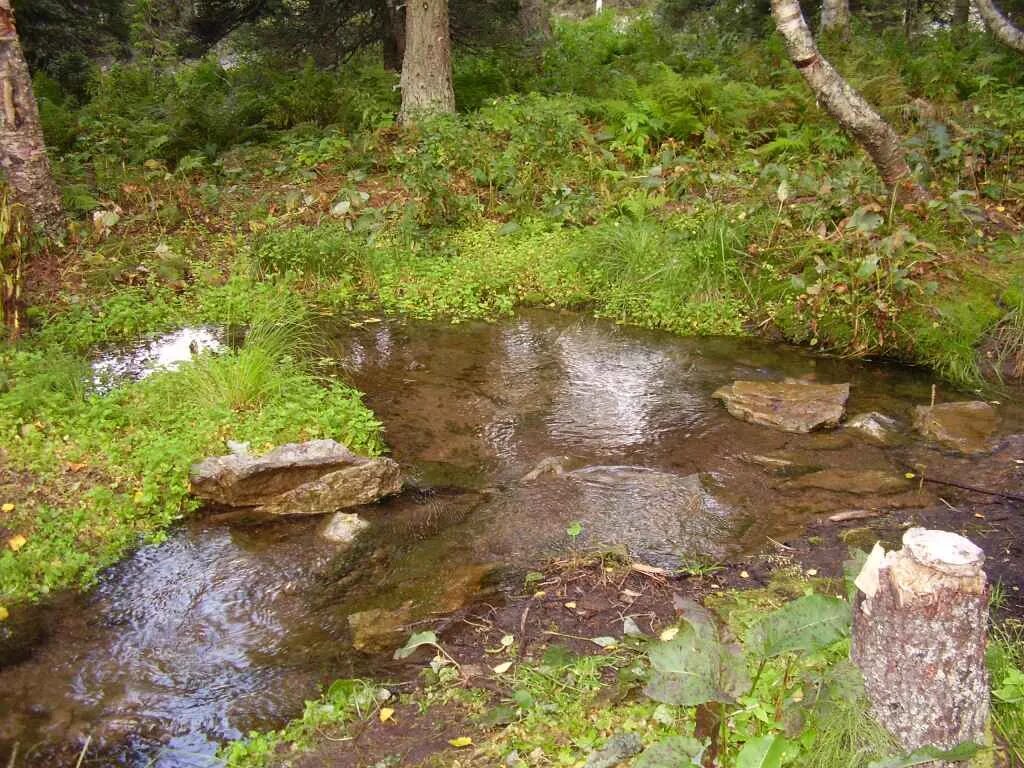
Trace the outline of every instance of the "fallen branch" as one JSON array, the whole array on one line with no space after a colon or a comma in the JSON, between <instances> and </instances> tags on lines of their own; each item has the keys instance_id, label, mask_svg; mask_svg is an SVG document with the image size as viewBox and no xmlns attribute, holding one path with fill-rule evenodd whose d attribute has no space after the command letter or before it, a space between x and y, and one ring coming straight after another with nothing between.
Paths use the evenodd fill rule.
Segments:
<instances>
[{"instance_id":1,"label":"fallen branch","mask_svg":"<svg viewBox=\"0 0 1024 768\"><path fill-rule=\"evenodd\" d=\"M986 489L971 485L959 483L952 481L942 480L926 477L922 480L925 482L959 489L1020 502L1024 502L1024 495Z\"/></svg>"}]
</instances>

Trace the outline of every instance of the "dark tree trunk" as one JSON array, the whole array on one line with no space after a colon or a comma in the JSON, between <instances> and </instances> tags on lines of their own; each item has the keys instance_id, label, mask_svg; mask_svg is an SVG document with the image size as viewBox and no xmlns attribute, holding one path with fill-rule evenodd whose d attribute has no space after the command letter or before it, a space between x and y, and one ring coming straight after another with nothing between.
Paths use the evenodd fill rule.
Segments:
<instances>
[{"instance_id":1,"label":"dark tree trunk","mask_svg":"<svg viewBox=\"0 0 1024 768\"><path fill-rule=\"evenodd\" d=\"M987 637L989 592L983 567L984 553L970 541L953 533L914 528L904 534L902 550L885 554L878 544L856 581L859 590L855 599L852 658L862 671L874 718L891 732L908 752L929 745L947 749L968 741L985 744L989 712L989 691L985 655ZM935 768L946 768L946 763L928 763Z\"/></svg>"},{"instance_id":2,"label":"dark tree trunk","mask_svg":"<svg viewBox=\"0 0 1024 768\"><path fill-rule=\"evenodd\" d=\"M519 0L518 19L520 28L528 40L546 40L550 38L552 33L550 21L550 9L547 0Z\"/></svg>"},{"instance_id":3,"label":"dark tree trunk","mask_svg":"<svg viewBox=\"0 0 1024 768\"><path fill-rule=\"evenodd\" d=\"M916 201L928 199L928 193L913 180L897 135L857 91L853 89L819 52L802 13L798 0L772 0L772 8L777 28L784 39L790 59L802 74L819 103L870 156L887 186L903 198Z\"/></svg>"},{"instance_id":4,"label":"dark tree trunk","mask_svg":"<svg viewBox=\"0 0 1024 768\"><path fill-rule=\"evenodd\" d=\"M822 35L832 35L844 39L849 38L851 18L849 0L823 0L822 7L820 29Z\"/></svg>"},{"instance_id":5,"label":"dark tree trunk","mask_svg":"<svg viewBox=\"0 0 1024 768\"><path fill-rule=\"evenodd\" d=\"M975 0L978 10L986 26L998 42L1024 55L1024 31L1019 29L1005 16L999 10L991 0Z\"/></svg>"},{"instance_id":6,"label":"dark tree trunk","mask_svg":"<svg viewBox=\"0 0 1024 768\"><path fill-rule=\"evenodd\" d=\"M383 61L385 68L391 71L400 72L402 68L405 50L406 29L405 24L405 7L404 0L381 0L384 7L384 20Z\"/></svg>"},{"instance_id":7,"label":"dark tree trunk","mask_svg":"<svg viewBox=\"0 0 1024 768\"><path fill-rule=\"evenodd\" d=\"M45 148L43 136L29 71L19 41L10 0L0 0L0 163L17 198L29 211L34 222L52 236L60 236L64 231L65 223L59 191L53 179Z\"/></svg>"},{"instance_id":8,"label":"dark tree trunk","mask_svg":"<svg viewBox=\"0 0 1024 768\"><path fill-rule=\"evenodd\" d=\"M954 5L952 23L953 29L965 29L969 23L970 11L970 0L954 0Z\"/></svg>"},{"instance_id":9,"label":"dark tree trunk","mask_svg":"<svg viewBox=\"0 0 1024 768\"><path fill-rule=\"evenodd\" d=\"M452 66L448 8L448 0L409 0L406 9L406 40L401 79L402 101L399 121L405 123L417 114L428 113L450 113L455 111L455 100L452 82Z\"/></svg>"}]
</instances>

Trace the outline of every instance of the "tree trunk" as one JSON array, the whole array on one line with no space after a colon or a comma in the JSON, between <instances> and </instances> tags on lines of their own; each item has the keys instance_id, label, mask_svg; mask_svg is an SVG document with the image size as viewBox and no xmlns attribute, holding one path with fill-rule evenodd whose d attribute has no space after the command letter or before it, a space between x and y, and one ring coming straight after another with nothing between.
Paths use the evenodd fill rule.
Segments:
<instances>
[{"instance_id":1,"label":"tree trunk","mask_svg":"<svg viewBox=\"0 0 1024 768\"><path fill-rule=\"evenodd\" d=\"M406 123L415 115L427 112L440 113L450 113L455 111L455 100L452 82L452 67L448 9L448 0L409 0L406 9L406 44L401 77L402 103L398 121Z\"/></svg>"},{"instance_id":2,"label":"tree trunk","mask_svg":"<svg viewBox=\"0 0 1024 768\"><path fill-rule=\"evenodd\" d=\"M991 0L975 0L979 12L986 26L995 39L1002 44L1013 49L1018 52L1024 54L1024 33L1012 24L1009 19L998 10Z\"/></svg>"},{"instance_id":3,"label":"tree trunk","mask_svg":"<svg viewBox=\"0 0 1024 768\"><path fill-rule=\"evenodd\" d=\"M19 41L10 0L0 0L0 163L17 198L29 211L34 222L55 238L64 232L65 223L59 191L53 179L45 148L41 125L28 68Z\"/></svg>"},{"instance_id":4,"label":"tree trunk","mask_svg":"<svg viewBox=\"0 0 1024 768\"><path fill-rule=\"evenodd\" d=\"M970 12L970 0L954 0L954 5L952 23L953 28L959 30L966 29L969 22Z\"/></svg>"},{"instance_id":5,"label":"tree trunk","mask_svg":"<svg viewBox=\"0 0 1024 768\"><path fill-rule=\"evenodd\" d=\"M842 77L820 54L802 13L798 0L772 0L772 9L777 28L784 39L790 59L802 74L820 104L865 150L874 162L886 185L903 198L915 201L927 200L928 194L912 177L897 135L871 106Z\"/></svg>"},{"instance_id":6,"label":"tree trunk","mask_svg":"<svg viewBox=\"0 0 1024 768\"><path fill-rule=\"evenodd\" d=\"M983 569L984 553L969 540L949 532L913 528L904 533L902 550L886 554L877 544L856 581L858 590L854 605L852 657L864 675L865 688L876 720L890 730L908 752L930 744L947 750L965 741L985 744L989 710L989 688L985 662L989 593ZM929 766L956 768L953 764L935 762Z\"/></svg>"},{"instance_id":7,"label":"tree trunk","mask_svg":"<svg viewBox=\"0 0 1024 768\"><path fill-rule=\"evenodd\" d=\"M383 42L383 62L386 69L396 72L401 72L404 57L406 33L405 22L405 8L403 0L382 0L385 31Z\"/></svg>"},{"instance_id":8,"label":"tree trunk","mask_svg":"<svg viewBox=\"0 0 1024 768\"><path fill-rule=\"evenodd\" d=\"M846 40L850 35L850 28L851 18L849 0L823 0L821 16L820 30L822 35L833 35Z\"/></svg>"},{"instance_id":9,"label":"tree trunk","mask_svg":"<svg viewBox=\"0 0 1024 768\"><path fill-rule=\"evenodd\" d=\"M520 28L528 40L548 40L551 36L550 11L547 0L519 0L518 19Z\"/></svg>"}]
</instances>

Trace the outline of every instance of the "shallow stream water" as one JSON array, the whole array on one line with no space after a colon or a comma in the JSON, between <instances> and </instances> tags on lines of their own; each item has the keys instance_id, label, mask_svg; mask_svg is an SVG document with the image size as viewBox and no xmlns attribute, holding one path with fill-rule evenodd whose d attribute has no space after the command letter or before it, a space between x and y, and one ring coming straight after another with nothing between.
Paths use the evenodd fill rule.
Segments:
<instances>
[{"instance_id":1,"label":"shallow stream water","mask_svg":"<svg viewBox=\"0 0 1024 768\"><path fill-rule=\"evenodd\" d=\"M687 339L566 315L536 312L506 322L464 324L386 322L339 326L330 339L338 374L359 387L386 426L386 440L408 476L410 490L363 513L372 525L347 552L319 537L317 519L235 528L200 519L179 528L164 545L146 547L106 573L93 593L64 598L34 614L35 639L0 660L0 765L18 743L18 765L73 765L87 738L86 765L207 766L218 744L255 728L275 727L298 714L320 685L340 676L389 674L388 657L354 652L348 616L363 609L407 607L416 620L426 620L483 594L493 601L521 586L523 571L569 546L566 527L577 519L583 528L578 546L615 546L650 564L669 566L693 560L727 560L760 550L770 538L781 541L824 512L876 504L905 504L905 498L872 499L813 489L789 488L750 456L784 456L802 467L907 470L907 447L879 448L841 430L826 434L793 435L737 421L710 394L736 378L773 379L792 377L853 384L848 413L877 410L908 424L911 408L932 398L932 379L913 369L842 361L755 340ZM1002 406L1003 432L1021 431L1021 412ZM940 399L960 399L939 387Z\"/></svg>"}]
</instances>

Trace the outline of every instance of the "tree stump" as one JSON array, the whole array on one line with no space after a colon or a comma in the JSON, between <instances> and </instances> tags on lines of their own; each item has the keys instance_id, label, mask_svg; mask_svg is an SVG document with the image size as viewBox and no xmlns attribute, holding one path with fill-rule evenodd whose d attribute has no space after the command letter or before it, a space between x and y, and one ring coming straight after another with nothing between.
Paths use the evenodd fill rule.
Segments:
<instances>
[{"instance_id":1,"label":"tree stump","mask_svg":"<svg viewBox=\"0 0 1024 768\"><path fill-rule=\"evenodd\" d=\"M854 603L852 659L861 670L874 718L891 732L908 752L930 744L946 750L967 741L985 744L989 710L989 687L985 661L989 593L983 568L984 552L969 540L950 532L912 528L903 537L903 550L886 553L877 543L856 581L858 591ZM934 763L935 767L954 764Z\"/></svg>"}]
</instances>

